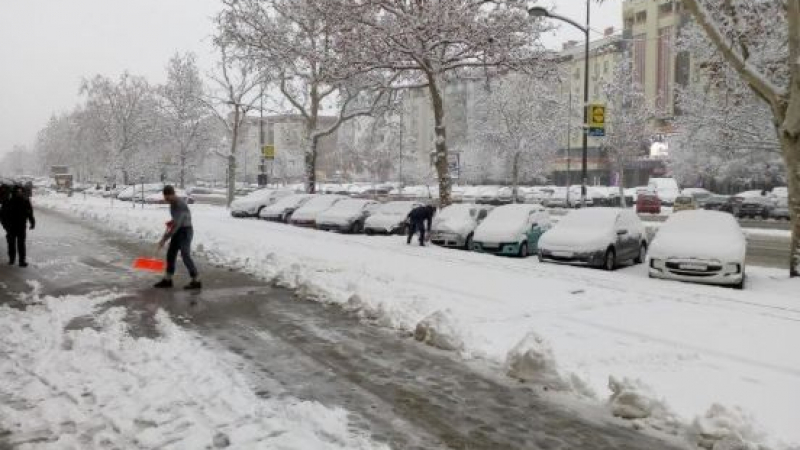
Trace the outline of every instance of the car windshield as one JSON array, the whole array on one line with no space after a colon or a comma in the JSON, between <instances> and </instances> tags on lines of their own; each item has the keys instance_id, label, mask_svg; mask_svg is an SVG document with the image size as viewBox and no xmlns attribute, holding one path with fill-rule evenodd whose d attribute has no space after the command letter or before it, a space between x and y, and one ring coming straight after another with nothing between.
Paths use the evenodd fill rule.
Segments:
<instances>
[{"instance_id":1,"label":"car windshield","mask_svg":"<svg viewBox=\"0 0 800 450\"><path fill-rule=\"evenodd\" d=\"M589 209L583 209L574 211L561 219L557 226L558 228L581 229L596 229L602 227L608 228L614 225L619 214L619 211L615 209L597 208L591 208Z\"/></svg>"},{"instance_id":2,"label":"car windshield","mask_svg":"<svg viewBox=\"0 0 800 450\"><path fill-rule=\"evenodd\" d=\"M755 204L767 204L772 203L770 199L766 197L751 197L746 199L745 198L744 203Z\"/></svg>"},{"instance_id":3,"label":"car windshield","mask_svg":"<svg viewBox=\"0 0 800 450\"><path fill-rule=\"evenodd\" d=\"M309 198L309 194L303 194L301 195L293 195L285 197L275 203L275 208L284 207L292 207L297 205L305 201Z\"/></svg>"},{"instance_id":4,"label":"car windshield","mask_svg":"<svg viewBox=\"0 0 800 450\"><path fill-rule=\"evenodd\" d=\"M708 203L725 203L728 201L728 197L724 196L712 196L712 197L708 199Z\"/></svg>"},{"instance_id":5,"label":"car windshield","mask_svg":"<svg viewBox=\"0 0 800 450\"><path fill-rule=\"evenodd\" d=\"M338 202L334 207L337 211L352 212L356 212L362 210L368 202L364 200L351 199Z\"/></svg>"},{"instance_id":6,"label":"car windshield","mask_svg":"<svg viewBox=\"0 0 800 450\"><path fill-rule=\"evenodd\" d=\"M412 202L391 202L385 204L380 207L379 212L381 214L388 214L392 215L397 214L407 214L416 204Z\"/></svg>"},{"instance_id":7,"label":"car windshield","mask_svg":"<svg viewBox=\"0 0 800 450\"><path fill-rule=\"evenodd\" d=\"M445 208L441 210L437 217L441 220L450 220L465 219L470 217L470 211L475 207L471 205L460 204L458 205L452 205Z\"/></svg>"},{"instance_id":8,"label":"car windshield","mask_svg":"<svg viewBox=\"0 0 800 450\"><path fill-rule=\"evenodd\" d=\"M263 198L269 197L269 196L276 191L269 189L262 189L250 193L242 198L245 200L259 200Z\"/></svg>"},{"instance_id":9,"label":"car windshield","mask_svg":"<svg viewBox=\"0 0 800 450\"><path fill-rule=\"evenodd\" d=\"M304 208L315 208L326 207L331 205L342 198L338 196L326 195L322 195L311 199L306 204L305 202Z\"/></svg>"},{"instance_id":10,"label":"car windshield","mask_svg":"<svg viewBox=\"0 0 800 450\"><path fill-rule=\"evenodd\" d=\"M726 234L729 233L739 232L739 226L735 219L730 215L716 211L708 211L699 210L695 211L686 211L670 216L669 220L660 228L659 233L678 233L682 234L686 233L707 235L712 236L722 233Z\"/></svg>"},{"instance_id":11,"label":"car windshield","mask_svg":"<svg viewBox=\"0 0 800 450\"><path fill-rule=\"evenodd\" d=\"M530 214L531 208L524 205L507 205L496 208L491 212L483 223L492 224L507 223L509 224L520 223L526 220Z\"/></svg>"},{"instance_id":12,"label":"car windshield","mask_svg":"<svg viewBox=\"0 0 800 450\"><path fill-rule=\"evenodd\" d=\"M675 203L678 204L691 204L693 200L693 198L691 197L679 197L675 199Z\"/></svg>"}]
</instances>

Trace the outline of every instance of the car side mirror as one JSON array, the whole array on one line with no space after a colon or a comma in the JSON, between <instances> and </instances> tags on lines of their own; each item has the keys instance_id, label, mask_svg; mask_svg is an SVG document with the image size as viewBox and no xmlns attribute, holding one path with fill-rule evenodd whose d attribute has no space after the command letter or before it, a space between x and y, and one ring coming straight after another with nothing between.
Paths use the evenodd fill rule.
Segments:
<instances>
[{"instance_id":1,"label":"car side mirror","mask_svg":"<svg viewBox=\"0 0 800 450\"><path fill-rule=\"evenodd\" d=\"M616 234L620 236L628 234L628 230L624 229L620 229L622 230L617 230Z\"/></svg>"}]
</instances>

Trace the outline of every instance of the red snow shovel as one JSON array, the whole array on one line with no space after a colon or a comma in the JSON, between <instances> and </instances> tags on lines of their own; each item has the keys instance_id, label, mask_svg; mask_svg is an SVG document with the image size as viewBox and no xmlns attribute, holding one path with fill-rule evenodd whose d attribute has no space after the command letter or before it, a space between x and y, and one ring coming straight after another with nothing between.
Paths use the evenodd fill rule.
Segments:
<instances>
[{"instance_id":1,"label":"red snow shovel","mask_svg":"<svg viewBox=\"0 0 800 450\"><path fill-rule=\"evenodd\" d=\"M146 258L136 258L133 263L133 268L137 270L163 273L165 270L165 263L162 259Z\"/></svg>"}]
</instances>

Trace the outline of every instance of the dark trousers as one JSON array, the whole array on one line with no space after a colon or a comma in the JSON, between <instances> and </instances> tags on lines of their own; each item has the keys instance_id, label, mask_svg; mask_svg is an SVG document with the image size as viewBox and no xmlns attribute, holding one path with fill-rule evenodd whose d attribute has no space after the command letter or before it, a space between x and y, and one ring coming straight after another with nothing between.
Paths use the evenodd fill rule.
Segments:
<instances>
[{"instance_id":1,"label":"dark trousers","mask_svg":"<svg viewBox=\"0 0 800 450\"><path fill-rule=\"evenodd\" d=\"M170 240L167 252L167 275L173 276L176 270L176 262L178 253L180 252L183 262L192 278L198 277L198 272L194 262L191 256L191 245L193 237L193 228L189 227L185 227L177 230Z\"/></svg>"},{"instance_id":2,"label":"dark trousers","mask_svg":"<svg viewBox=\"0 0 800 450\"><path fill-rule=\"evenodd\" d=\"M411 221L408 228L408 232L407 243L410 244L413 237L415 233L419 232L420 238L419 236L419 241L420 245L424 245L426 228L425 227L425 220L421 221Z\"/></svg>"},{"instance_id":3,"label":"dark trousers","mask_svg":"<svg viewBox=\"0 0 800 450\"><path fill-rule=\"evenodd\" d=\"M9 262L15 262L18 254L20 263L26 262L26 230L25 225L21 227L8 227L6 237L7 241Z\"/></svg>"}]
</instances>

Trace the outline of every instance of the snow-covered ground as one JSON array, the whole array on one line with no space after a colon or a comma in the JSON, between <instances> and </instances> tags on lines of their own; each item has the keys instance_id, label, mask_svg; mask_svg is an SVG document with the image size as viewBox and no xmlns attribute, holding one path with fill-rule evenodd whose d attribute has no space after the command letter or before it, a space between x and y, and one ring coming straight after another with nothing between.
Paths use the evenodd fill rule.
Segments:
<instances>
[{"instance_id":1,"label":"snow-covered ground","mask_svg":"<svg viewBox=\"0 0 800 450\"><path fill-rule=\"evenodd\" d=\"M226 360L202 344L202 339L174 324L164 311L154 311L160 334L158 339L134 338L126 331L124 308L115 307L96 315L92 328L64 329L72 320L93 315L97 306L120 297L119 293L106 292L88 296L42 297L34 291L21 299L30 305L24 310L0 306L0 412L0 430L15 448L57 449L110 448L224 448L268 448L361 449L384 448L350 431L346 411L295 399L261 399L251 390L229 355Z\"/></svg>"},{"instance_id":2,"label":"snow-covered ground","mask_svg":"<svg viewBox=\"0 0 800 450\"><path fill-rule=\"evenodd\" d=\"M664 427L675 421L691 424L697 441L734 431L747 441L765 442L777 448L800 444L800 354L796 347L800 341L800 281L788 279L785 271L748 267L748 288L744 291L648 279L643 265L614 272L540 264L533 258L518 260L432 247L406 246L403 238L338 235L261 221L232 219L224 208L200 205L193 207L196 247L215 263L235 267L299 290L309 298L337 304L387 326L413 332L422 321L427 326L418 333L427 341L442 342L465 357L482 360L521 379L538 370L550 382L555 374L560 381L554 383L592 402L608 402L610 411L622 416L639 417L638 424ZM37 205L68 212L155 243L169 215L164 207L131 208L130 204L98 199L53 197L37 199ZM446 336L442 339L431 338L430 326Z\"/></svg>"}]
</instances>

